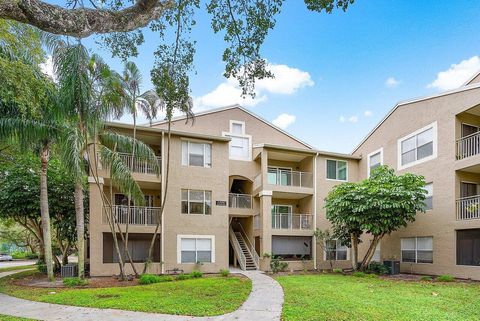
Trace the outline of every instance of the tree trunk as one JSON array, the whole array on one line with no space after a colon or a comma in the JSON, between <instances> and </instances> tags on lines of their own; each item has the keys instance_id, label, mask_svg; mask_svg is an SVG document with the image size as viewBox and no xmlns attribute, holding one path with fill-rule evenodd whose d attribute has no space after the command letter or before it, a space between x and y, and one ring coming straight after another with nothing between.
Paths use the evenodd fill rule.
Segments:
<instances>
[{"instance_id":1,"label":"tree trunk","mask_svg":"<svg viewBox=\"0 0 480 321\"><path fill-rule=\"evenodd\" d=\"M162 190L164 187L164 196L162 200L160 211L157 217L156 227L149 247L147 260L144 265L144 268L142 274L145 274L147 271L148 265L153 259L153 250L160 225L162 216L163 216L167 195L169 179L170 157L171 133L171 121L169 118L168 123L167 153L166 171L165 180L165 186L162 185Z\"/></svg>"},{"instance_id":2,"label":"tree trunk","mask_svg":"<svg viewBox=\"0 0 480 321\"><path fill-rule=\"evenodd\" d=\"M375 253L375 250L379 242L383 236L384 235L374 235L374 239L373 239L367 252L362 262L361 267L362 270L366 270L368 267Z\"/></svg>"},{"instance_id":3,"label":"tree trunk","mask_svg":"<svg viewBox=\"0 0 480 321\"><path fill-rule=\"evenodd\" d=\"M351 235L351 257L352 267L354 271L356 271L358 267L358 236L353 233Z\"/></svg>"},{"instance_id":4,"label":"tree trunk","mask_svg":"<svg viewBox=\"0 0 480 321\"><path fill-rule=\"evenodd\" d=\"M50 149L48 144L45 144L42 149L41 154L41 164L40 187L40 208L42 224L43 235L44 243L45 258L45 262L47 269L47 275L49 280L52 281L54 280L53 259L52 253L51 236L51 230L49 212L48 196L47 181L47 172L49 159Z\"/></svg>"},{"instance_id":5,"label":"tree trunk","mask_svg":"<svg viewBox=\"0 0 480 321\"><path fill-rule=\"evenodd\" d=\"M76 221L77 239L78 261L78 277L83 278L85 277L85 266L84 262L85 256L85 242L84 235L85 233L84 228L85 224L84 219L84 196L83 187L81 182L76 182L75 185L74 195L75 205Z\"/></svg>"}]
</instances>

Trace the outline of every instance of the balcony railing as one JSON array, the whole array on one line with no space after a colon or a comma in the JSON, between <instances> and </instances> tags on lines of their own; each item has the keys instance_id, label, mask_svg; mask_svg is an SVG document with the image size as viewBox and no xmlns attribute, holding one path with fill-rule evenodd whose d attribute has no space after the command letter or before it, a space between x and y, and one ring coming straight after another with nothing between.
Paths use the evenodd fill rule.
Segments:
<instances>
[{"instance_id":1,"label":"balcony railing","mask_svg":"<svg viewBox=\"0 0 480 321\"><path fill-rule=\"evenodd\" d=\"M306 187L311 188L313 185L313 175L309 172L305 172L286 170L281 169L269 168L268 171L268 184L272 185L289 186L302 187Z\"/></svg>"},{"instance_id":2,"label":"balcony railing","mask_svg":"<svg viewBox=\"0 0 480 321\"><path fill-rule=\"evenodd\" d=\"M309 214L303 214L281 213L272 213L272 228L275 229L303 230L309 230L313 229L313 216Z\"/></svg>"},{"instance_id":3,"label":"balcony railing","mask_svg":"<svg viewBox=\"0 0 480 321\"><path fill-rule=\"evenodd\" d=\"M251 209L252 207L252 195L248 194L240 194L230 193L229 196L229 206L230 208Z\"/></svg>"},{"instance_id":4,"label":"balcony railing","mask_svg":"<svg viewBox=\"0 0 480 321\"><path fill-rule=\"evenodd\" d=\"M465 197L456 200L456 212L457 220L461 220L480 219L480 195L475 195L477 196Z\"/></svg>"},{"instance_id":5,"label":"balcony railing","mask_svg":"<svg viewBox=\"0 0 480 321\"><path fill-rule=\"evenodd\" d=\"M461 138L456 141L456 156L458 160L462 159L479 154L480 154L480 131L475 133L471 134Z\"/></svg>"},{"instance_id":6,"label":"balcony railing","mask_svg":"<svg viewBox=\"0 0 480 321\"><path fill-rule=\"evenodd\" d=\"M136 157L133 159L132 155L127 153L119 153L120 157L125 164L130 168L132 167L132 160L133 162L133 170L135 173L150 174L156 174L155 168L154 167L151 163L144 160L141 160ZM159 165L160 168L161 166L161 157L157 157L157 161Z\"/></svg>"},{"instance_id":7,"label":"balcony railing","mask_svg":"<svg viewBox=\"0 0 480 321\"><path fill-rule=\"evenodd\" d=\"M127 224L133 225L154 226L157 222L157 218L159 218L161 213L161 208L157 207L152 207L130 206L130 207L123 205L114 205L113 210L111 214L113 216L114 222L121 224ZM104 223L108 223L107 215L110 215L109 211L110 207L104 206Z\"/></svg>"}]
</instances>

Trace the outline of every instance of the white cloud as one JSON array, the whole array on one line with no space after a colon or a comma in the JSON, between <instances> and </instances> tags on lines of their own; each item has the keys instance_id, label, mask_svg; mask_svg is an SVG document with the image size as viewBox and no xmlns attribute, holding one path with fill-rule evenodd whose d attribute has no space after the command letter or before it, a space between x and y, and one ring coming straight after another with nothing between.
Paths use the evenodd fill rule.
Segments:
<instances>
[{"instance_id":1,"label":"white cloud","mask_svg":"<svg viewBox=\"0 0 480 321\"><path fill-rule=\"evenodd\" d=\"M54 74L53 60L51 55L49 55L46 60L39 65L42 72L46 75L53 79L55 82L56 78Z\"/></svg>"},{"instance_id":2,"label":"white cloud","mask_svg":"<svg viewBox=\"0 0 480 321\"><path fill-rule=\"evenodd\" d=\"M363 113L365 117L369 117L372 116L372 111L368 110L365 110L367 111L363 111L365 112Z\"/></svg>"},{"instance_id":3,"label":"white cloud","mask_svg":"<svg viewBox=\"0 0 480 321\"><path fill-rule=\"evenodd\" d=\"M358 122L358 117L356 116L350 116L348 119L349 122L354 123Z\"/></svg>"},{"instance_id":4,"label":"white cloud","mask_svg":"<svg viewBox=\"0 0 480 321\"><path fill-rule=\"evenodd\" d=\"M290 125L295 122L297 116L285 113L282 113L276 118L272 121L273 124L281 128L281 129L285 129Z\"/></svg>"},{"instance_id":5,"label":"white cloud","mask_svg":"<svg viewBox=\"0 0 480 321\"><path fill-rule=\"evenodd\" d=\"M351 123L355 123L359 121L358 116L354 115L348 117L348 118L342 115L342 116L339 117L339 121L342 123L348 122L347 121Z\"/></svg>"},{"instance_id":6,"label":"white cloud","mask_svg":"<svg viewBox=\"0 0 480 321\"><path fill-rule=\"evenodd\" d=\"M388 77L386 81L385 82L385 86L388 88L393 88L397 87L400 83L401 82L393 77Z\"/></svg>"},{"instance_id":7,"label":"white cloud","mask_svg":"<svg viewBox=\"0 0 480 321\"><path fill-rule=\"evenodd\" d=\"M464 83L477 72L480 70L480 56L474 56L466 60L464 60L457 64L452 64L449 69L439 72L435 80L426 87L433 88L441 90L448 90L460 87Z\"/></svg>"},{"instance_id":8,"label":"white cloud","mask_svg":"<svg viewBox=\"0 0 480 321\"><path fill-rule=\"evenodd\" d=\"M255 88L256 98L248 97L242 98L242 92L236 79L228 79L219 85L212 91L202 96L194 98L194 111L198 112L206 109L224 106L238 103L247 107L252 107L260 103L268 100L268 94L275 94L290 95L305 87L310 87L314 85L314 81L311 79L311 75L305 71L285 65L269 64L267 68L275 75L275 78L269 78L256 81Z\"/></svg>"}]
</instances>

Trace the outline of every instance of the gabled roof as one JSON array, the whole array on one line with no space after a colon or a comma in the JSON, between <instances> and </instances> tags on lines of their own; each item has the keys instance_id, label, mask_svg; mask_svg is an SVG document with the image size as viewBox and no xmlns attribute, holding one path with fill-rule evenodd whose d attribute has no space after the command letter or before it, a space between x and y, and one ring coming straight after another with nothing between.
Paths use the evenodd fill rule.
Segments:
<instances>
[{"instance_id":1,"label":"gabled roof","mask_svg":"<svg viewBox=\"0 0 480 321\"><path fill-rule=\"evenodd\" d=\"M238 104L233 104L235 105L231 105L223 107L211 109L201 112L195 113L196 117L210 114L225 111L232 109L239 109L264 123L269 126L298 142L307 147L313 150L313 147L305 142L299 139L282 129L260 116L254 113ZM187 117L183 115L181 116L173 117L171 121L185 120ZM159 124L164 124L168 122L165 120L152 123L152 126Z\"/></svg>"},{"instance_id":2,"label":"gabled roof","mask_svg":"<svg viewBox=\"0 0 480 321\"><path fill-rule=\"evenodd\" d=\"M472 81L476 78L478 77L476 76L480 76L480 70L479 70L473 74L473 76L468 79L462 86L466 86L470 84L471 84Z\"/></svg>"},{"instance_id":3,"label":"gabled roof","mask_svg":"<svg viewBox=\"0 0 480 321\"><path fill-rule=\"evenodd\" d=\"M398 102L388 113L367 135L354 149L350 154L354 154L363 144L388 118L391 115L400 107L406 105L418 102L436 98L453 94L466 91L475 89L480 88L480 83L473 83L473 84L461 86L461 87L451 90L442 92L438 94L426 96L408 100Z\"/></svg>"}]
</instances>

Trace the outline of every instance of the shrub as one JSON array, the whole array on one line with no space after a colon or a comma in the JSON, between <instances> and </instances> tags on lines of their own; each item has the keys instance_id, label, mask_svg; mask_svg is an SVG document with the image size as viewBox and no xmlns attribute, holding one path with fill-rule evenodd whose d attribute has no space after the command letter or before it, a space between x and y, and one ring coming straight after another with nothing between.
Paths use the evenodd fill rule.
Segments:
<instances>
[{"instance_id":1,"label":"shrub","mask_svg":"<svg viewBox=\"0 0 480 321\"><path fill-rule=\"evenodd\" d=\"M42 263L38 263L40 264L37 264L37 268L39 272L46 275L47 273L47 268L46 264Z\"/></svg>"},{"instance_id":2,"label":"shrub","mask_svg":"<svg viewBox=\"0 0 480 321\"><path fill-rule=\"evenodd\" d=\"M381 263L377 262L371 262L368 267L367 272L376 274L381 275L389 274L390 272L390 268Z\"/></svg>"},{"instance_id":3,"label":"shrub","mask_svg":"<svg viewBox=\"0 0 480 321\"><path fill-rule=\"evenodd\" d=\"M182 273L178 275L177 275L176 279L179 280L184 280L191 279L192 277L192 275L190 274L186 274Z\"/></svg>"},{"instance_id":4,"label":"shrub","mask_svg":"<svg viewBox=\"0 0 480 321\"><path fill-rule=\"evenodd\" d=\"M149 274L144 274L140 277L139 282L139 284L145 285L150 284L164 282L168 282L173 281L173 277L167 275L161 276Z\"/></svg>"},{"instance_id":5,"label":"shrub","mask_svg":"<svg viewBox=\"0 0 480 321\"><path fill-rule=\"evenodd\" d=\"M336 268L331 271L334 273L343 273L343 270L338 268Z\"/></svg>"},{"instance_id":6,"label":"shrub","mask_svg":"<svg viewBox=\"0 0 480 321\"><path fill-rule=\"evenodd\" d=\"M230 273L231 272L227 269L221 269L220 272L221 276L224 277L228 277Z\"/></svg>"},{"instance_id":7,"label":"shrub","mask_svg":"<svg viewBox=\"0 0 480 321\"><path fill-rule=\"evenodd\" d=\"M353 271L352 276L357 277L366 277L367 274L363 272L357 271L358 272L354 272Z\"/></svg>"},{"instance_id":8,"label":"shrub","mask_svg":"<svg viewBox=\"0 0 480 321\"><path fill-rule=\"evenodd\" d=\"M422 281L431 281L434 279L430 276L423 276L419 279Z\"/></svg>"},{"instance_id":9,"label":"shrub","mask_svg":"<svg viewBox=\"0 0 480 321\"><path fill-rule=\"evenodd\" d=\"M87 280L76 277L69 277L63 279L63 284L68 287L84 286L88 284Z\"/></svg>"},{"instance_id":10,"label":"shrub","mask_svg":"<svg viewBox=\"0 0 480 321\"><path fill-rule=\"evenodd\" d=\"M201 278L203 275L204 274L200 271L195 271L197 270L193 271L190 274L191 278Z\"/></svg>"},{"instance_id":11,"label":"shrub","mask_svg":"<svg viewBox=\"0 0 480 321\"><path fill-rule=\"evenodd\" d=\"M277 273L281 271L285 271L288 266L288 263L284 262L281 261L279 257L275 256L272 256L271 258L270 265L272 272L276 274Z\"/></svg>"},{"instance_id":12,"label":"shrub","mask_svg":"<svg viewBox=\"0 0 480 321\"><path fill-rule=\"evenodd\" d=\"M440 275L436 280L440 282L452 282L456 279L452 276L447 274L443 275Z\"/></svg>"}]
</instances>

